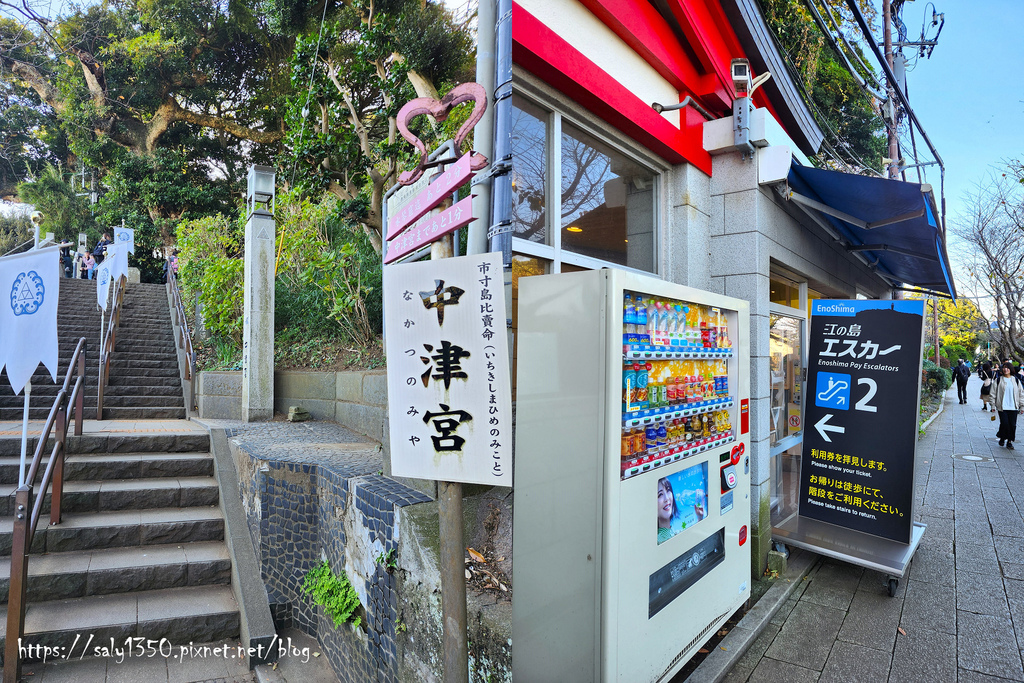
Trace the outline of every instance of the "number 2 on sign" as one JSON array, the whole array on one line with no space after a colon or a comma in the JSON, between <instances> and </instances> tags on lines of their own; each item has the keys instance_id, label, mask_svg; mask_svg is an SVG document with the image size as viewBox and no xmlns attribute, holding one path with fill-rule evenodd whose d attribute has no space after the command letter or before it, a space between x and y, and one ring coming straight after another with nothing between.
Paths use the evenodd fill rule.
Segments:
<instances>
[{"instance_id":1,"label":"number 2 on sign","mask_svg":"<svg viewBox=\"0 0 1024 683\"><path fill-rule=\"evenodd\" d=\"M877 412L877 407L868 403L873 398L877 391L877 384L873 379L867 378L860 378L857 382L858 385L865 385L868 387L867 392L862 399L855 404L855 409L870 412Z\"/></svg>"}]
</instances>

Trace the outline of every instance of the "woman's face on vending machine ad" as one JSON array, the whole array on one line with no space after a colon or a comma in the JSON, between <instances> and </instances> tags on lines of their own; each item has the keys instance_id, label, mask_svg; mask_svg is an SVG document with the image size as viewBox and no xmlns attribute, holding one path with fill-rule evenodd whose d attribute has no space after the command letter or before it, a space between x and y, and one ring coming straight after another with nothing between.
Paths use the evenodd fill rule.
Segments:
<instances>
[{"instance_id":1,"label":"woman's face on vending machine ad","mask_svg":"<svg viewBox=\"0 0 1024 683\"><path fill-rule=\"evenodd\" d=\"M673 494L670 485L663 478L658 485L658 511L659 527L669 527L675 510L675 503Z\"/></svg>"}]
</instances>

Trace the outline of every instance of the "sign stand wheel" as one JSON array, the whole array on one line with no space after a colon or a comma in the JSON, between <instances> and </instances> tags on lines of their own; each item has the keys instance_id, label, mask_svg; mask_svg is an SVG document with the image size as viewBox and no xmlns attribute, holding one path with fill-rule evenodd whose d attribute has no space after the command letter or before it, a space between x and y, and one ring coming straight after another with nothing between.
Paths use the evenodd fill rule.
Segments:
<instances>
[{"instance_id":1,"label":"sign stand wheel","mask_svg":"<svg viewBox=\"0 0 1024 683\"><path fill-rule=\"evenodd\" d=\"M895 577L891 577L887 576L886 584L887 590L889 597L895 597L899 584L899 579Z\"/></svg>"}]
</instances>

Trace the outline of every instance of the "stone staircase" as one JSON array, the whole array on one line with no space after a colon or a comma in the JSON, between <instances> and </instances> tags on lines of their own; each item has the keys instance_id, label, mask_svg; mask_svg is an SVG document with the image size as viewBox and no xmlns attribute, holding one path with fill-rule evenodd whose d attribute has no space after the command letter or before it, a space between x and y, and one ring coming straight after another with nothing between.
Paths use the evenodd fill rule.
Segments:
<instances>
[{"instance_id":1,"label":"stone staircase","mask_svg":"<svg viewBox=\"0 0 1024 683\"><path fill-rule=\"evenodd\" d=\"M62 647L77 659L91 637L86 656L94 656L96 645L124 644L127 638L143 638L165 648L237 638L240 631L240 613L231 588L231 559L225 540L225 527L207 434L194 432L186 435L111 436L98 441L110 451L68 455L65 467L66 478L61 525L48 527L43 518L36 533L29 561L25 631L27 643ZM6 602L9 587L14 495L18 474L18 439L0 439L0 556L0 598ZM79 450L98 448L87 436L78 439ZM0 614L0 630L6 631L6 603ZM41 658L29 656L23 662Z\"/></svg>"},{"instance_id":2,"label":"stone staircase","mask_svg":"<svg viewBox=\"0 0 1024 683\"><path fill-rule=\"evenodd\" d=\"M104 419L118 420L183 419L186 413L165 286L158 284L129 284L126 292L116 346L111 361L110 374L104 400ZM96 282L87 280L62 279L58 312L59 346L59 371L56 385L41 364L32 378L31 419L45 419L62 382L69 361L79 338L84 336L88 339L85 396L86 416L94 419L97 398L100 316L96 303ZM0 375L0 398L0 421L22 419L23 397L11 394L4 370Z\"/></svg>"}]
</instances>

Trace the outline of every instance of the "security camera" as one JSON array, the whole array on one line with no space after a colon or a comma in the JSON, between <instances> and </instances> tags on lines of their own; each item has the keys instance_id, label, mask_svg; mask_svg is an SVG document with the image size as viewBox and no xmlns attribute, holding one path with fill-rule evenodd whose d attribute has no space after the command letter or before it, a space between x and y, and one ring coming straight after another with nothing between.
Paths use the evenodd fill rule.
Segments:
<instances>
[{"instance_id":1,"label":"security camera","mask_svg":"<svg viewBox=\"0 0 1024 683\"><path fill-rule=\"evenodd\" d=\"M738 58L731 61L731 77L735 92L737 98L752 96L755 90L771 78L771 72L766 72L755 78L753 78L748 59Z\"/></svg>"},{"instance_id":2,"label":"security camera","mask_svg":"<svg viewBox=\"0 0 1024 683\"><path fill-rule=\"evenodd\" d=\"M748 60L740 58L731 60L731 77L734 87L735 93L737 97L747 97L751 87L751 74Z\"/></svg>"}]
</instances>

